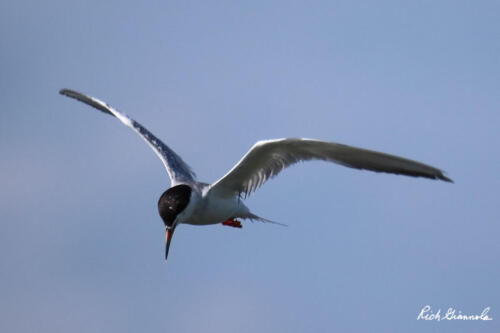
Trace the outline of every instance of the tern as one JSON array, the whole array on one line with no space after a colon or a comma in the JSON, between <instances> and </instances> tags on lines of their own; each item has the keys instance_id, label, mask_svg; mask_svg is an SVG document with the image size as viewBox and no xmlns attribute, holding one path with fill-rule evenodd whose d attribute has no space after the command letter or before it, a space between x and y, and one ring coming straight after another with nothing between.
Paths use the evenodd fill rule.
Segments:
<instances>
[{"instance_id":1,"label":"tern","mask_svg":"<svg viewBox=\"0 0 500 333\"><path fill-rule=\"evenodd\" d=\"M289 166L302 161L321 160L336 163L347 167L417 177L422 177L452 182L440 169L412 160L388 154L332 142L301 138L289 138L258 141L229 172L212 184L197 181L195 173L181 157L144 127L136 121L102 101L70 89L63 89L58 93L82 102L119 119L124 124L132 129L147 142L163 163L170 178L171 186L159 197L158 210L165 226L165 260L167 260L172 237L177 226L181 223L195 225L209 225L221 223L230 227L242 228L242 223L236 219L247 219L275 223L252 213L242 200L256 190L265 182Z\"/></svg>"}]
</instances>

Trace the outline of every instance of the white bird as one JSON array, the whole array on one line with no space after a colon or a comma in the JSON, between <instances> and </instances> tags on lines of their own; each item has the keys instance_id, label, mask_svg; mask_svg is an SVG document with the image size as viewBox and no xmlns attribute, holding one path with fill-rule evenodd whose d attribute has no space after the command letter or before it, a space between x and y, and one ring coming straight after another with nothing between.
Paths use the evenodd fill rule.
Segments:
<instances>
[{"instance_id":1,"label":"white bird","mask_svg":"<svg viewBox=\"0 0 500 333\"><path fill-rule=\"evenodd\" d=\"M276 223L253 214L242 201L242 196L246 197L257 189L266 181L287 167L300 161L321 160L332 162L353 168L441 180L451 182L453 181L444 175L442 170L422 163L396 156L341 144L301 138L290 138L260 141L255 144L230 171L214 183L210 184L197 181L195 173L191 169L176 153L139 123L100 100L69 89L61 89L60 94L76 99L117 118L124 124L132 129L144 139L163 162L171 182L171 187L162 194L158 202L158 210L166 229L166 238L165 259L167 259L171 240L176 227L182 223L196 225L206 225L222 223L224 225L241 228L241 223L237 218Z\"/></svg>"}]
</instances>

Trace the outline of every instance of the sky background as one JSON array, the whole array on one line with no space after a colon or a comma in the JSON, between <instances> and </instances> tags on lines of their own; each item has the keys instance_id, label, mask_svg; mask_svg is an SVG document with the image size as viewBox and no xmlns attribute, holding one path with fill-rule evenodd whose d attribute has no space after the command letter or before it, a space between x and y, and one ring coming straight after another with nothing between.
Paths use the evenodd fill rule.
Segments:
<instances>
[{"instance_id":1,"label":"sky background","mask_svg":"<svg viewBox=\"0 0 500 333\"><path fill-rule=\"evenodd\" d=\"M500 107L500 1L136 1L4 1L0 1L0 331L5 332L363 332L500 332L500 221L498 191ZM242 230L217 225L202 227L180 225L173 239L168 263L164 261L164 228L155 204L170 183L161 163L144 142L117 121L85 105L58 95L60 88L72 88L104 100L142 123L184 158L193 167L202 181L213 182L226 173L257 140L284 137L308 137L368 148L419 160L445 170L456 184L355 170L322 162L310 162L291 167L265 185L245 202L257 214L290 227L245 222ZM435 310L451 307L471 315L490 307L491 322L417 322L417 314L427 303Z\"/></svg>"}]
</instances>

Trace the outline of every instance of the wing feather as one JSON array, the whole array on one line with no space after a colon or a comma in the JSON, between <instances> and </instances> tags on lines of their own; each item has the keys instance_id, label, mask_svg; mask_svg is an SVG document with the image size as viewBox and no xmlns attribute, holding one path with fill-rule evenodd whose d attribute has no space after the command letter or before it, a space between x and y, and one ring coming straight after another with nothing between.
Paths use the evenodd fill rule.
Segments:
<instances>
[{"instance_id":1,"label":"wing feather","mask_svg":"<svg viewBox=\"0 0 500 333\"><path fill-rule=\"evenodd\" d=\"M442 171L434 167L419 162L396 156L337 143L297 138L260 141L256 143L230 171L210 187L210 191L217 191L218 195L231 196L242 194L249 195L257 189L265 182L289 166L302 161L315 160L323 160L343 165L347 167L418 177L422 177L452 182L452 180L445 176Z\"/></svg>"},{"instance_id":2,"label":"wing feather","mask_svg":"<svg viewBox=\"0 0 500 333\"><path fill-rule=\"evenodd\" d=\"M140 137L144 139L162 161L169 175L172 186L181 183L192 183L196 177L195 173L191 169L182 159L182 158L138 122L124 114L117 111L107 104L95 98L88 96L76 91L67 89L60 90L60 94L73 98L119 119L122 123L135 131Z\"/></svg>"}]
</instances>

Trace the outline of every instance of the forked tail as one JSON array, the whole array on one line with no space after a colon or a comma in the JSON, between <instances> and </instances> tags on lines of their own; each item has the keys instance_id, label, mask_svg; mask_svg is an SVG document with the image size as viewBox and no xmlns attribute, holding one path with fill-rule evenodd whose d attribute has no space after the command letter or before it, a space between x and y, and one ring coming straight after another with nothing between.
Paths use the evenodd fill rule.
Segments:
<instances>
[{"instance_id":1,"label":"forked tail","mask_svg":"<svg viewBox=\"0 0 500 333\"><path fill-rule=\"evenodd\" d=\"M274 224L288 227L287 226L289 225L273 221L263 218L252 213L248 212L245 216L241 216L242 218L249 219L252 221L259 221L261 222Z\"/></svg>"}]
</instances>

